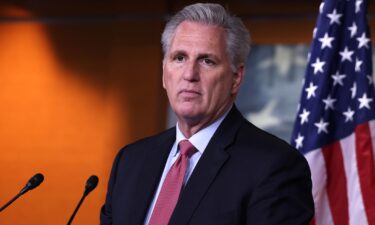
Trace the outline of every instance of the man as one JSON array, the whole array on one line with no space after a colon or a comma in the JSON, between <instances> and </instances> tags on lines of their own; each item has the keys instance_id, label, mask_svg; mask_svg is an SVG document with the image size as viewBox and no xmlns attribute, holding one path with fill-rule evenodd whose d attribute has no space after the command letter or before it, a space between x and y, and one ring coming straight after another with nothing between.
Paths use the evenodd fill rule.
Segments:
<instances>
[{"instance_id":1,"label":"man","mask_svg":"<svg viewBox=\"0 0 375 225\"><path fill-rule=\"evenodd\" d=\"M175 15L167 24L162 37L164 55L163 64L163 84L178 121L176 126L160 134L138 141L123 148L116 157L109 182L106 201L101 212L101 224L128 225L163 225L268 224L308 224L314 213L309 169L305 160L297 151L281 140L257 128L243 118L234 105L234 101L244 75L244 63L249 50L249 35L241 20L228 14L222 6L215 4L195 4L186 7Z\"/></svg>"}]
</instances>

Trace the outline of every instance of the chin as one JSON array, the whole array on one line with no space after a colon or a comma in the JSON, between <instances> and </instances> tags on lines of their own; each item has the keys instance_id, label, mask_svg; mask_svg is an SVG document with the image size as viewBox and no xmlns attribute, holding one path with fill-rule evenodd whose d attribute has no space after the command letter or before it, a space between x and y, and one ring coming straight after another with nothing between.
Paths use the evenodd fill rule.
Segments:
<instances>
[{"instance_id":1,"label":"chin","mask_svg":"<svg viewBox=\"0 0 375 225\"><path fill-rule=\"evenodd\" d=\"M176 111L175 112L179 118L189 121L195 121L200 118L202 114L197 110L190 108L184 108Z\"/></svg>"}]
</instances>

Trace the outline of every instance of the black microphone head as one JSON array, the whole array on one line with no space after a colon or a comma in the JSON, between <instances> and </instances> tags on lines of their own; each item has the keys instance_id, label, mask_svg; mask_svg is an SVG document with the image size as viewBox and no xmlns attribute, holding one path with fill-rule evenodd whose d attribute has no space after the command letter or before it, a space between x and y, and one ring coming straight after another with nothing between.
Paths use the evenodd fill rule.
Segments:
<instances>
[{"instance_id":1,"label":"black microphone head","mask_svg":"<svg viewBox=\"0 0 375 225\"><path fill-rule=\"evenodd\" d=\"M38 186L43 182L44 178L44 176L40 173L35 174L31 179L30 177L30 179L25 186L20 192L20 194L23 194L30 190L31 190Z\"/></svg>"},{"instance_id":2,"label":"black microphone head","mask_svg":"<svg viewBox=\"0 0 375 225\"><path fill-rule=\"evenodd\" d=\"M99 179L98 178L96 175L91 175L93 176L90 176L86 183L85 190L85 195L86 195L96 188Z\"/></svg>"},{"instance_id":3,"label":"black microphone head","mask_svg":"<svg viewBox=\"0 0 375 225\"><path fill-rule=\"evenodd\" d=\"M27 185L29 190L31 190L38 186L44 181L44 176L40 173L35 174L28 182Z\"/></svg>"}]
</instances>

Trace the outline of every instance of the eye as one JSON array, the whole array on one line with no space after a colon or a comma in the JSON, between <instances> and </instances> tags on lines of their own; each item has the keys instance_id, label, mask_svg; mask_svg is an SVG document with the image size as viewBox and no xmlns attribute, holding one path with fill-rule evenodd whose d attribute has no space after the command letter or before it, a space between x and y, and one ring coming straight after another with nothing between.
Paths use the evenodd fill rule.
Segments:
<instances>
[{"instance_id":1,"label":"eye","mask_svg":"<svg viewBox=\"0 0 375 225\"><path fill-rule=\"evenodd\" d=\"M213 60L209 58L203 58L202 61L204 64L209 65L216 65L216 62Z\"/></svg>"},{"instance_id":2,"label":"eye","mask_svg":"<svg viewBox=\"0 0 375 225\"><path fill-rule=\"evenodd\" d=\"M180 54L179 54L175 56L174 56L173 60L179 62L183 62L185 60L185 56Z\"/></svg>"}]
</instances>

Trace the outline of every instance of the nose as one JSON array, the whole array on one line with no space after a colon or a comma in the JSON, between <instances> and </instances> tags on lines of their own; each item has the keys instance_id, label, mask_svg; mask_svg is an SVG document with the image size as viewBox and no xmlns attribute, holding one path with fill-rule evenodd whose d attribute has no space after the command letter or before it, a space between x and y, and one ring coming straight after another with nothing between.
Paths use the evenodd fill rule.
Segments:
<instances>
[{"instance_id":1,"label":"nose","mask_svg":"<svg viewBox=\"0 0 375 225\"><path fill-rule=\"evenodd\" d=\"M194 82L199 81L199 67L198 63L192 61L188 63L187 62L183 75L183 79L187 81Z\"/></svg>"}]
</instances>

